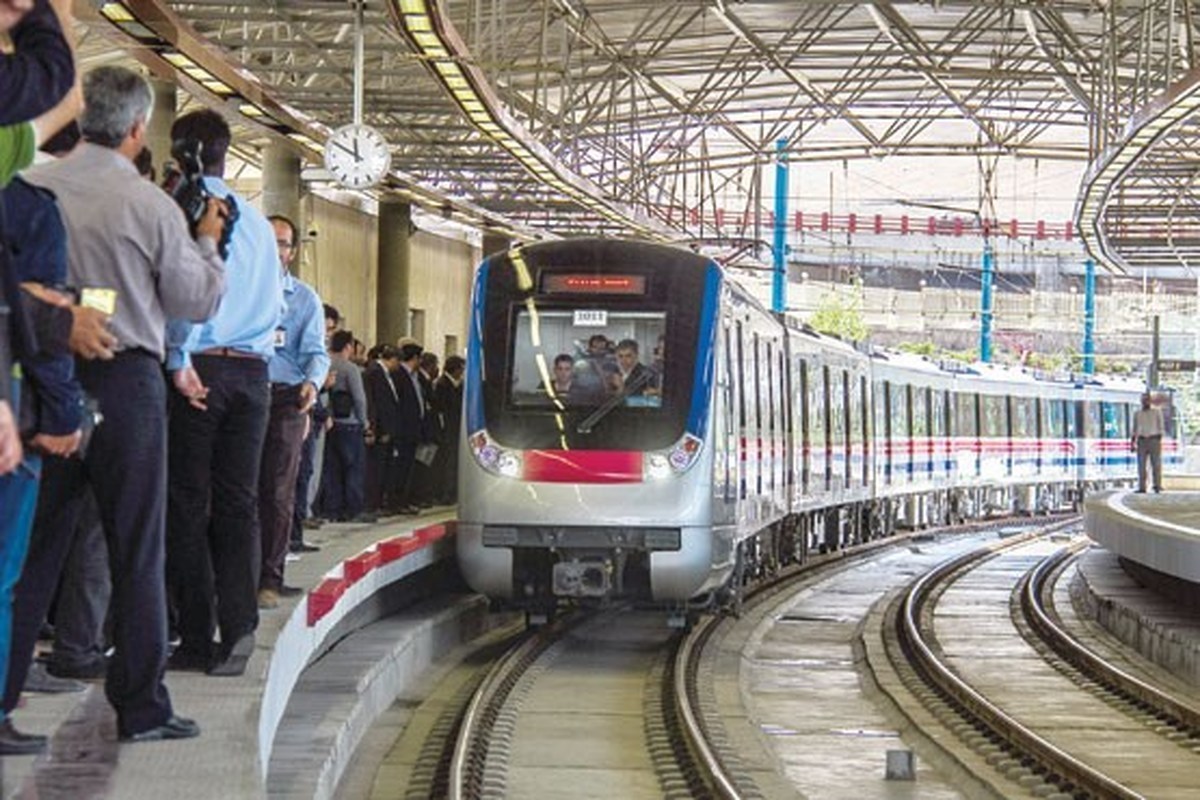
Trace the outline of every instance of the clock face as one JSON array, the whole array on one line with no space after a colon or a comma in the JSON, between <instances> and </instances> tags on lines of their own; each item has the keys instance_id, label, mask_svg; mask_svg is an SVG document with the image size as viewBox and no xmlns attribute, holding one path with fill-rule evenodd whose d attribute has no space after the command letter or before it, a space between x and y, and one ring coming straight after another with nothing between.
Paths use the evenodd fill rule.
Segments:
<instances>
[{"instance_id":1,"label":"clock face","mask_svg":"<svg viewBox=\"0 0 1200 800\"><path fill-rule=\"evenodd\" d=\"M391 151L384 137L370 126L350 124L337 129L327 141L324 152L325 166L339 183L346 187L354 189L365 189L377 184L389 170L391 162Z\"/></svg>"}]
</instances>

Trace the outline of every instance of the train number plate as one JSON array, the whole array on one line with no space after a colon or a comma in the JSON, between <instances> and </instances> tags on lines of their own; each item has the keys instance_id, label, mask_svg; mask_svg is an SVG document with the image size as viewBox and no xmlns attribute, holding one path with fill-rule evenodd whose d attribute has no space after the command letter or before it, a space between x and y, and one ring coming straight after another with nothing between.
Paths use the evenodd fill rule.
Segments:
<instances>
[{"instance_id":1,"label":"train number plate","mask_svg":"<svg viewBox=\"0 0 1200 800\"><path fill-rule=\"evenodd\" d=\"M607 311L602 309L575 309L573 315L574 326L579 327L605 327L607 324Z\"/></svg>"}]
</instances>

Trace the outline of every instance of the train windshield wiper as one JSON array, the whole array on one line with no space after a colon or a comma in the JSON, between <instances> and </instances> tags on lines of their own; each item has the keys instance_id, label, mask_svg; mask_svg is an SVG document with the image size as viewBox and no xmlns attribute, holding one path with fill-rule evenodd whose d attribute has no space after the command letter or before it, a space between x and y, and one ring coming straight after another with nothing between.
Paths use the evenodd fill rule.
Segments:
<instances>
[{"instance_id":1,"label":"train windshield wiper","mask_svg":"<svg viewBox=\"0 0 1200 800\"><path fill-rule=\"evenodd\" d=\"M590 434L595 426L599 422L620 405L634 392L645 386L654 374L649 370L644 370L637 378L626 384L621 392L611 397L591 414L579 423L576 428L577 432L581 434Z\"/></svg>"}]
</instances>

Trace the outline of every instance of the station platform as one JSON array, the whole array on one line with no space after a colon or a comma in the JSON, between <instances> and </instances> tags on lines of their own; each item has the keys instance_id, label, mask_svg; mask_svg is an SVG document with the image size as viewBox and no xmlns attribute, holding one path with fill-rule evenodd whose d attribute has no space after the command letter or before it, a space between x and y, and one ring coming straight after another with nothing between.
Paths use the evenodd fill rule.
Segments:
<instances>
[{"instance_id":1,"label":"station platform","mask_svg":"<svg viewBox=\"0 0 1200 800\"><path fill-rule=\"evenodd\" d=\"M281 600L279 608L261 611L255 651L243 676L231 678L168 670L166 681L177 714L198 720L202 736L192 740L123 744L116 739L115 716L105 700L102 681L92 682L86 692L60 695L26 694L12 718L22 732L51 734L51 747L41 756L0 758L0 798L171 798L175 800L293 796L331 796L341 771L354 755L356 739L345 732L347 724L369 729L374 708L330 728L302 707L296 720L298 685L314 663L322 661L336 644L357 630L437 592L453 567L453 525L451 509L369 525L329 524L306 537L322 549L287 564L287 583L306 589L304 596ZM401 643L391 642L392 660L407 670L418 671L454 644L433 641L445 632L427 623L404 632ZM302 793L274 791L267 780L268 767L283 774L306 773ZM389 704L396 690L380 695L376 706Z\"/></svg>"},{"instance_id":2,"label":"station platform","mask_svg":"<svg viewBox=\"0 0 1200 800\"><path fill-rule=\"evenodd\" d=\"M1142 654L1195 686L1200 686L1200 490L1171 491L1173 486L1196 485L1196 479L1189 476L1165 481L1167 491L1161 494L1143 494L1124 489L1098 493L1085 500L1086 535L1099 545L1081 558L1073 595L1100 625Z\"/></svg>"}]
</instances>

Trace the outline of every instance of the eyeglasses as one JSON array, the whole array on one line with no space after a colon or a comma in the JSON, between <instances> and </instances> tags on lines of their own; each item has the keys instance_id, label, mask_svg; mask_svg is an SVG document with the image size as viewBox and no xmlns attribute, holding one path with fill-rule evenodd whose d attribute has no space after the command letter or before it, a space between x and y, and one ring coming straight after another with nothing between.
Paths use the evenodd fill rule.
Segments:
<instances>
[{"instance_id":1,"label":"eyeglasses","mask_svg":"<svg viewBox=\"0 0 1200 800\"><path fill-rule=\"evenodd\" d=\"M289 240L280 240L276 240L277 247L281 248L292 249L294 244Z\"/></svg>"}]
</instances>

